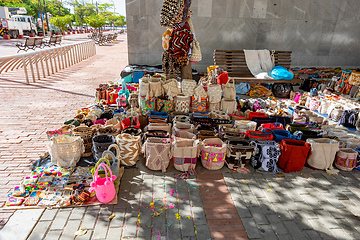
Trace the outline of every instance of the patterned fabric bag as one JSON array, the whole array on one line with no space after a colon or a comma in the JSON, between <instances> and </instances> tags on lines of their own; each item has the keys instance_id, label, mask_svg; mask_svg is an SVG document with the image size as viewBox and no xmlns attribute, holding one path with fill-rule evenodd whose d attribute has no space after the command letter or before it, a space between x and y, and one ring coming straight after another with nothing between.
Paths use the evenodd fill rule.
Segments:
<instances>
[{"instance_id":1,"label":"patterned fabric bag","mask_svg":"<svg viewBox=\"0 0 360 240\"><path fill-rule=\"evenodd\" d=\"M172 153L174 164L175 169L179 171L183 171L184 172L189 170L189 166L195 169L197 161L197 158L199 154L199 142L198 140L188 139L183 139L179 138L173 142L172 147Z\"/></svg>"},{"instance_id":2,"label":"patterned fabric bag","mask_svg":"<svg viewBox=\"0 0 360 240\"><path fill-rule=\"evenodd\" d=\"M262 141L259 140L251 142L251 145L254 146L255 152L251 159L250 163L254 168L262 171L266 171L276 173L278 172L277 165L278 160L281 153L279 145L274 141Z\"/></svg>"},{"instance_id":3,"label":"patterned fabric bag","mask_svg":"<svg viewBox=\"0 0 360 240\"><path fill-rule=\"evenodd\" d=\"M163 85L164 90L166 94L169 98L169 99L173 101L174 97L180 94L179 93L178 83L176 79L173 79L171 80L166 81Z\"/></svg>"},{"instance_id":4,"label":"patterned fabric bag","mask_svg":"<svg viewBox=\"0 0 360 240\"><path fill-rule=\"evenodd\" d=\"M140 100L140 105L141 113L144 117L146 115L148 111L152 111L155 110L156 106L156 98L152 98L148 99L140 96L139 98Z\"/></svg>"},{"instance_id":5,"label":"patterned fabric bag","mask_svg":"<svg viewBox=\"0 0 360 240\"><path fill-rule=\"evenodd\" d=\"M194 125L189 123L178 122L176 123L175 123L172 129L172 131L173 135L178 136L178 132L182 131L186 131L192 133L194 133L195 129L195 126Z\"/></svg>"},{"instance_id":6,"label":"patterned fabric bag","mask_svg":"<svg viewBox=\"0 0 360 240\"><path fill-rule=\"evenodd\" d=\"M88 156L92 155L92 139L95 133L95 131L94 129L82 124L82 125L73 129L73 135L81 137L83 141L85 149L85 152L80 156L85 157L90 157Z\"/></svg>"},{"instance_id":7,"label":"patterned fabric bag","mask_svg":"<svg viewBox=\"0 0 360 240\"><path fill-rule=\"evenodd\" d=\"M320 105L320 100L316 98L311 98L310 103L309 109L312 111L317 111L319 109Z\"/></svg>"},{"instance_id":8,"label":"patterned fabric bag","mask_svg":"<svg viewBox=\"0 0 360 240\"><path fill-rule=\"evenodd\" d=\"M194 94L194 90L196 86L196 82L195 80L187 79L183 79L181 83L181 86L182 94L186 96L193 96Z\"/></svg>"},{"instance_id":9,"label":"patterned fabric bag","mask_svg":"<svg viewBox=\"0 0 360 240\"><path fill-rule=\"evenodd\" d=\"M329 108L330 104L330 102L326 100L323 99L321 102L320 106L318 110L319 113L322 114L327 114L327 109Z\"/></svg>"},{"instance_id":10,"label":"patterned fabric bag","mask_svg":"<svg viewBox=\"0 0 360 240\"><path fill-rule=\"evenodd\" d=\"M173 27L175 20L181 6L181 1L175 0L165 0L163 3L163 4L160 17L160 25L163 27Z\"/></svg>"},{"instance_id":11,"label":"patterned fabric bag","mask_svg":"<svg viewBox=\"0 0 360 240\"><path fill-rule=\"evenodd\" d=\"M349 78L349 83L352 85L359 86L360 84L360 72L352 71L352 72Z\"/></svg>"},{"instance_id":12,"label":"patterned fabric bag","mask_svg":"<svg viewBox=\"0 0 360 240\"><path fill-rule=\"evenodd\" d=\"M171 157L171 143L170 138L148 138L145 143L143 147L143 153L145 153L146 162L146 166L151 170L158 171L156 170L161 170L162 172L166 172L166 170L169 165Z\"/></svg>"},{"instance_id":13,"label":"patterned fabric bag","mask_svg":"<svg viewBox=\"0 0 360 240\"><path fill-rule=\"evenodd\" d=\"M252 155L254 152L254 146L249 146L250 142L250 141L244 139L238 138L233 138L229 137L226 141L226 142L228 146L227 151L226 161L227 159L227 166L231 169L235 169L240 167L246 162L244 161L250 160Z\"/></svg>"},{"instance_id":14,"label":"patterned fabric bag","mask_svg":"<svg viewBox=\"0 0 360 240\"><path fill-rule=\"evenodd\" d=\"M207 94L208 95L209 103L219 103L221 102L222 94L222 90L221 85L211 85L207 87L209 88L208 89Z\"/></svg>"},{"instance_id":15,"label":"patterned fabric bag","mask_svg":"<svg viewBox=\"0 0 360 240\"><path fill-rule=\"evenodd\" d=\"M180 67L179 63L178 63L177 59L170 56L168 51L166 51L163 53L162 60L162 69L167 79L175 78L175 79L179 77Z\"/></svg>"},{"instance_id":16,"label":"patterned fabric bag","mask_svg":"<svg viewBox=\"0 0 360 240\"><path fill-rule=\"evenodd\" d=\"M194 112L206 112L207 108L207 98L205 97L206 98L201 98L201 101L196 100L195 97L192 96L191 99L192 103L191 104L191 111Z\"/></svg>"},{"instance_id":17,"label":"patterned fabric bag","mask_svg":"<svg viewBox=\"0 0 360 240\"><path fill-rule=\"evenodd\" d=\"M338 124L340 124L346 127L352 128L356 128L356 123L358 119L359 111L357 110L345 110L342 115L340 119Z\"/></svg>"},{"instance_id":18,"label":"patterned fabric bag","mask_svg":"<svg viewBox=\"0 0 360 240\"><path fill-rule=\"evenodd\" d=\"M150 123L145 127L144 131L153 130L161 130L165 131L169 133L171 133L171 123Z\"/></svg>"},{"instance_id":19,"label":"patterned fabric bag","mask_svg":"<svg viewBox=\"0 0 360 240\"><path fill-rule=\"evenodd\" d=\"M244 83L236 84L235 85L236 94L245 95L248 91L249 93L251 86L250 88L250 84L246 83L242 82Z\"/></svg>"},{"instance_id":20,"label":"patterned fabric bag","mask_svg":"<svg viewBox=\"0 0 360 240\"><path fill-rule=\"evenodd\" d=\"M180 113L186 114L190 112L190 96L185 96L179 95L175 97L175 112Z\"/></svg>"},{"instance_id":21,"label":"patterned fabric bag","mask_svg":"<svg viewBox=\"0 0 360 240\"><path fill-rule=\"evenodd\" d=\"M139 103L138 98L139 100L139 96L138 92L133 92L135 93L131 93L129 99L129 103L131 108L139 108Z\"/></svg>"},{"instance_id":22,"label":"patterned fabric bag","mask_svg":"<svg viewBox=\"0 0 360 240\"><path fill-rule=\"evenodd\" d=\"M169 47L169 40L172 33L172 28L167 28L167 29L162 36L162 44L164 51L167 51Z\"/></svg>"},{"instance_id":23,"label":"patterned fabric bag","mask_svg":"<svg viewBox=\"0 0 360 240\"><path fill-rule=\"evenodd\" d=\"M211 111L210 113L210 117L214 119L224 119L228 120L230 119L229 115L225 112L223 111L219 111L220 110L216 111Z\"/></svg>"},{"instance_id":24,"label":"patterned fabric bag","mask_svg":"<svg viewBox=\"0 0 360 240\"><path fill-rule=\"evenodd\" d=\"M48 149L51 156L51 160L53 164L57 165L59 167L65 167L63 168L71 167L75 167L81 156L85 151L85 149L82 138L78 137L72 137L65 135L60 135L52 138L48 144Z\"/></svg>"},{"instance_id":25,"label":"patterned fabric bag","mask_svg":"<svg viewBox=\"0 0 360 240\"><path fill-rule=\"evenodd\" d=\"M312 167L317 169L324 170L328 171L333 169L333 164L335 157L337 150L338 152L339 146L339 142L335 140L325 138L321 138L317 139L310 138L305 141L311 145L311 154L307 161L308 164Z\"/></svg>"},{"instance_id":26,"label":"patterned fabric bag","mask_svg":"<svg viewBox=\"0 0 360 240\"><path fill-rule=\"evenodd\" d=\"M341 148L336 154L335 161L334 163L337 168L344 171L351 171L356 167L357 163L358 152L353 149L349 148Z\"/></svg>"},{"instance_id":27,"label":"patterned fabric bag","mask_svg":"<svg viewBox=\"0 0 360 240\"><path fill-rule=\"evenodd\" d=\"M120 148L120 154L121 156L120 161L122 165L131 166L135 165L137 163L140 150L141 139L140 136L134 136L129 134L123 133L124 134L119 134L116 138L116 142Z\"/></svg>"},{"instance_id":28,"label":"patterned fabric bag","mask_svg":"<svg viewBox=\"0 0 360 240\"><path fill-rule=\"evenodd\" d=\"M234 100L222 99L221 102L221 110L227 113L228 114L233 114L237 109L237 104L236 100Z\"/></svg>"},{"instance_id":29,"label":"patterned fabric bag","mask_svg":"<svg viewBox=\"0 0 360 240\"><path fill-rule=\"evenodd\" d=\"M174 28L174 29L170 38L169 43L169 55L175 58L186 57L187 59L187 55L190 49L190 47L193 42L193 36L190 30L189 24L186 22L183 26L183 27L178 28Z\"/></svg>"},{"instance_id":30,"label":"patterned fabric bag","mask_svg":"<svg viewBox=\"0 0 360 240\"><path fill-rule=\"evenodd\" d=\"M342 107L340 106L336 106L338 107L334 107L331 111L329 115L329 119L330 118L334 121L336 122L340 120L342 115L344 111Z\"/></svg>"},{"instance_id":31,"label":"patterned fabric bag","mask_svg":"<svg viewBox=\"0 0 360 240\"><path fill-rule=\"evenodd\" d=\"M156 102L157 102L156 111L163 112L171 113L174 109L173 101L165 99L162 99L158 98Z\"/></svg>"},{"instance_id":32,"label":"patterned fabric bag","mask_svg":"<svg viewBox=\"0 0 360 240\"><path fill-rule=\"evenodd\" d=\"M236 98L236 92L235 88L234 81L235 80L231 79L223 86L223 93L224 99L231 100L237 99Z\"/></svg>"},{"instance_id":33,"label":"patterned fabric bag","mask_svg":"<svg viewBox=\"0 0 360 240\"><path fill-rule=\"evenodd\" d=\"M221 139L217 138L212 138L210 139L205 139L201 144L201 162L204 167L209 170L217 170L221 169L224 165L226 156L227 146Z\"/></svg>"}]
</instances>

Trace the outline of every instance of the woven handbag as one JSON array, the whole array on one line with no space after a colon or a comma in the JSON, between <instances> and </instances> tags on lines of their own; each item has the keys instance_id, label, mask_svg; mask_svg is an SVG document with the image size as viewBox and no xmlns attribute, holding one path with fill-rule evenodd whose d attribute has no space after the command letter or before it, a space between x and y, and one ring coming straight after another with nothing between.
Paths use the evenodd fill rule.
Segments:
<instances>
[{"instance_id":1,"label":"woven handbag","mask_svg":"<svg viewBox=\"0 0 360 240\"><path fill-rule=\"evenodd\" d=\"M276 173L278 172L277 165L278 160L281 153L279 145L274 141L257 140L250 143L252 144L250 145L254 146L254 154L253 154L250 162L254 169L258 169L258 170Z\"/></svg>"},{"instance_id":2,"label":"woven handbag","mask_svg":"<svg viewBox=\"0 0 360 240\"><path fill-rule=\"evenodd\" d=\"M144 117L147 113L147 112L155 110L156 106L156 98L149 98L149 99L145 97L139 96L141 113Z\"/></svg>"},{"instance_id":3,"label":"woven handbag","mask_svg":"<svg viewBox=\"0 0 360 240\"><path fill-rule=\"evenodd\" d=\"M236 100L232 100L222 99L221 102L221 110L227 113L228 114L233 114L237 109L237 104Z\"/></svg>"},{"instance_id":4,"label":"woven handbag","mask_svg":"<svg viewBox=\"0 0 360 240\"><path fill-rule=\"evenodd\" d=\"M182 94L186 96L193 96L194 94L194 90L196 86L196 82L195 80L187 79L183 79L181 83L181 86Z\"/></svg>"},{"instance_id":5,"label":"woven handbag","mask_svg":"<svg viewBox=\"0 0 360 240\"><path fill-rule=\"evenodd\" d=\"M171 100L173 100L175 96L179 95L180 91L178 87L178 83L177 80L173 79L171 81L171 79L163 83L163 87L166 94L169 98Z\"/></svg>"},{"instance_id":6,"label":"woven handbag","mask_svg":"<svg viewBox=\"0 0 360 240\"><path fill-rule=\"evenodd\" d=\"M190 96L185 96L179 95L175 97L175 112L180 113L186 114L190 112Z\"/></svg>"},{"instance_id":7,"label":"woven handbag","mask_svg":"<svg viewBox=\"0 0 360 240\"><path fill-rule=\"evenodd\" d=\"M140 79L139 90L139 96L144 97L147 99L148 97L149 99L150 89L150 85L149 81L150 79L149 77L145 77Z\"/></svg>"},{"instance_id":8,"label":"woven handbag","mask_svg":"<svg viewBox=\"0 0 360 240\"><path fill-rule=\"evenodd\" d=\"M343 113L344 112L343 107L339 106L336 106L336 107L332 109L329 115L329 118L334 121L337 122L340 120Z\"/></svg>"},{"instance_id":9,"label":"woven handbag","mask_svg":"<svg viewBox=\"0 0 360 240\"><path fill-rule=\"evenodd\" d=\"M145 153L146 162L146 166L151 170L157 171L160 170L163 172L166 172L166 170L169 165L171 157L171 142L169 138L154 138L152 137L147 139L143 146L143 153Z\"/></svg>"},{"instance_id":10,"label":"woven handbag","mask_svg":"<svg viewBox=\"0 0 360 240\"><path fill-rule=\"evenodd\" d=\"M352 71L352 72L348 80L351 85L359 86L360 84L360 72Z\"/></svg>"},{"instance_id":11,"label":"woven handbag","mask_svg":"<svg viewBox=\"0 0 360 240\"><path fill-rule=\"evenodd\" d=\"M180 130L174 133L176 134L173 134L173 139L175 140L179 138L190 139L195 139L197 138L195 134L184 130Z\"/></svg>"},{"instance_id":12,"label":"woven handbag","mask_svg":"<svg viewBox=\"0 0 360 240\"><path fill-rule=\"evenodd\" d=\"M235 100L236 98L236 91L234 81L235 80L231 79L223 86L223 98L229 100Z\"/></svg>"},{"instance_id":13,"label":"woven handbag","mask_svg":"<svg viewBox=\"0 0 360 240\"><path fill-rule=\"evenodd\" d=\"M324 98L321 102L320 106L318 110L319 113L322 114L327 114L327 109L329 108L330 104L331 103L327 100L324 100Z\"/></svg>"},{"instance_id":14,"label":"woven handbag","mask_svg":"<svg viewBox=\"0 0 360 240\"><path fill-rule=\"evenodd\" d=\"M219 137L217 132L216 131L206 130L199 130L197 134L198 138L198 139L203 140L213 138L217 138Z\"/></svg>"},{"instance_id":15,"label":"woven handbag","mask_svg":"<svg viewBox=\"0 0 360 240\"><path fill-rule=\"evenodd\" d=\"M235 120L235 124L237 127L251 131L255 131L257 126L257 123L253 121L247 120Z\"/></svg>"},{"instance_id":16,"label":"woven handbag","mask_svg":"<svg viewBox=\"0 0 360 240\"><path fill-rule=\"evenodd\" d=\"M275 137L271 134L266 133L259 131L248 131L246 132L246 136L248 139L252 139L269 140L273 140L274 138Z\"/></svg>"},{"instance_id":17,"label":"woven handbag","mask_svg":"<svg viewBox=\"0 0 360 240\"><path fill-rule=\"evenodd\" d=\"M173 120L174 125L177 121L178 122L190 123L190 117L185 115L178 115L174 116L172 122Z\"/></svg>"},{"instance_id":18,"label":"woven handbag","mask_svg":"<svg viewBox=\"0 0 360 240\"><path fill-rule=\"evenodd\" d=\"M114 136L108 135L102 134L104 135L98 135L94 136L92 140L93 142L93 146L92 151L94 158L98 161L102 156L103 152L107 150L110 145L115 144L116 144L116 141Z\"/></svg>"},{"instance_id":19,"label":"woven handbag","mask_svg":"<svg viewBox=\"0 0 360 240\"><path fill-rule=\"evenodd\" d=\"M222 94L222 90L221 85L209 85L208 88L207 94L209 102L209 103L216 104L220 103L221 102Z\"/></svg>"},{"instance_id":20,"label":"woven handbag","mask_svg":"<svg viewBox=\"0 0 360 240\"><path fill-rule=\"evenodd\" d=\"M264 129L263 132L265 133L272 134L274 136L273 140L277 142L280 142L285 139L297 139L299 138L295 136L290 133L289 131L281 129L273 129L275 130L268 129Z\"/></svg>"},{"instance_id":21,"label":"woven handbag","mask_svg":"<svg viewBox=\"0 0 360 240\"><path fill-rule=\"evenodd\" d=\"M238 138L233 138L229 137L228 139L227 137L226 144L228 145L227 149L226 160L227 166L231 169L236 169L242 166L246 161L251 159L251 157L254 152L254 146L250 146L250 141L244 139Z\"/></svg>"},{"instance_id":22,"label":"woven handbag","mask_svg":"<svg viewBox=\"0 0 360 240\"><path fill-rule=\"evenodd\" d=\"M221 169L224 165L226 156L227 146L221 139L217 138L212 138L210 139L205 139L201 144L201 162L204 167L209 170L217 170Z\"/></svg>"},{"instance_id":23,"label":"woven handbag","mask_svg":"<svg viewBox=\"0 0 360 240\"><path fill-rule=\"evenodd\" d=\"M162 82L161 79L157 78L151 78L149 84L149 97L160 97L164 95L164 90L162 86Z\"/></svg>"},{"instance_id":24,"label":"woven handbag","mask_svg":"<svg viewBox=\"0 0 360 240\"><path fill-rule=\"evenodd\" d=\"M212 103L208 102L208 110L211 111L216 111L220 110L221 106L221 105L220 101L219 103Z\"/></svg>"},{"instance_id":25,"label":"woven handbag","mask_svg":"<svg viewBox=\"0 0 360 240\"><path fill-rule=\"evenodd\" d=\"M163 112L171 113L174 109L174 106L173 101L166 99L164 99L158 98L156 102L156 111Z\"/></svg>"},{"instance_id":26,"label":"woven handbag","mask_svg":"<svg viewBox=\"0 0 360 240\"><path fill-rule=\"evenodd\" d=\"M339 146L339 142L335 140L325 138L321 138L315 139L310 138L305 141L311 145L311 154L307 161L307 162L310 166L314 168L328 171L329 170L333 169L333 164L335 157L337 150L338 152Z\"/></svg>"},{"instance_id":27,"label":"woven handbag","mask_svg":"<svg viewBox=\"0 0 360 240\"><path fill-rule=\"evenodd\" d=\"M105 126L111 126L116 129L121 129L121 125L120 121L116 118L113 118L109 119L107 122L106 120Z\"/></svg>"},{"instance_id":28,"label":"woven handbag","mask_svg":"<svg viewBox=\"0 0 360 240\"><path fill-rule=\"evenodd\" d=\"M349 148L341 148L336 154L334 163L337 168L344 171L352 171L356 166L357 162L358 152L353 149Z\"/></svg>"},{"instance_id":29,"label":"woven handbag","mask_svg":"<svg viewBox=\"0 0 360 240\"><path fill-rule=\"evenodd\" d=\"M196 100L194 96L192 96L191 99L191 112L206 112L207 108L207 98L205 97L206 98L201 98L201 101Z\"/></svg>"},{"instance_id":30,"label":"woven handbag","mask_svg":"<svg viewBox=\"0 0 360 240\"><path fill-rule=\"evenodd\" d=\"M171 125L172 127L171 123L149 123L145 128L144 130L146 131L149 130L161 130L171 133Z\"/></svg>"},{"instance_id":31,"label":"woven handbag","mask_svg":"<svg viewBox=\"0 0 360 240\"><path fill-rule=\"evenodd\" d=\"M192 133L196 132L195 131L195 127L194 125L190 123L189 123L178 122L174 123L172 130L173 135L177 136L177 133L180 131L186 131Z\"/></svg>"},{"instance_id":32,"label":"woven handbag","mask_svg":"<svg viewBox=\"0 0 360 240\"><path fill-rule=\"evenodd\" d=\"M203 99L207 99L207 93L204 88L201 79L198 84L194 89L194 96L191 98L194 98L193 102L196 101L200 102L200 98L201 100Z\"/></svg>"},{"instance_id":33,"label":"woven handbag","mask_svg":"<svg viewBox=\"0 0 360 240\"><path fill-rule=\"evenodd\" d=\"M129 103L131 108L139 108L139 93L137 92L133 92L135 93L131 93L129 99Z\"/></svg>"},{"instance_id":34,"label":"woven handbag","mask_svg":"<svg viewBox=\"0 0 360 240\"><path fill-rule=\"evenodd\" d=\"M78 136L82 138L84 144L85 150L85 152L80 156L84 157L87 157L91 155L92 155L92 139L95 133L95 130L92 128L88 127L85 125L81 125L78 127L74 128L73 132L73 136Z\"/></svg>"},{"instance_id":35,"label":"woven handbag","mask_svg":"<svg viewBox=\"0 0 360 240\"><path fill-rule=\"evenodd\" d=\"M303 141L291 139L283 139L279 144L281 151L281 155L280 155L278 163L279 167L283 169L285 173L301 171L306 162L307 158L308 158L310 153L311 153L311 146L310 144Z\"/></svg>"},{"instance_id":36,"label":"woven handbag","mask_svg":"<svg viewBox=\"0 0 360 240\"><path fill-rule=\"evenodd\" d=\"M177 138L172 144L172 155L175 169L179 171L184 171L182 172L188 171L191 166L194 170L197 162L197 158L199 154L199 142L198 140L188 139L183 139Z\"/></svg>"},{"instance_id":37,"label":"woven handbag","mask_svg":"<svg viewBox=\"0 0 360 240\"><path fill-rule=\"evenodd\" d=\"M129 134L123 133L119 134L116 138L116 142L120 148L121 161L120 159L120 161L122 165L131 166L135 165L137 163L139 154L140 153L141 137L139 136L134 136Z\"/></svg>"},{"instance_id":38,"label":"woven handbag","mask_svg":"<svg viewBox=\"0 0 360 240\"><path fill-rule=\"evenodd\" d=\"M72 137L65 135L60 135L50 139L50 141L48 145L48 149L51 156L51 160L53 164L57 165L59 167L65 167L63 168L71 167L75 167L81 156L85 152L85 148L81 137Z\"/></svg>"},{"instance_id":39,"label":"woven handbag","mask_svg":"<svg viewBox=\"0 0 360 240\"><path fill-rule=\"evenodd\" d=\"M310 103L309 109L312 111L317 111L319 109L320 105L320 101L319 99L314 97L315 98L311 98Z\"/></svg>"},{"instance_id":40,"label":"woven handbag","mask_svg":"<svg viewBox=\"0 0 360 240\"><path fill-rule=\"evenodd\" d=\"M214 110L216 111L211 111L210 113L210 117L214 119L224 119L229 120L230 118L228 114L226 112L217 110L218 111Z\"/></svg>"}]
</instances>

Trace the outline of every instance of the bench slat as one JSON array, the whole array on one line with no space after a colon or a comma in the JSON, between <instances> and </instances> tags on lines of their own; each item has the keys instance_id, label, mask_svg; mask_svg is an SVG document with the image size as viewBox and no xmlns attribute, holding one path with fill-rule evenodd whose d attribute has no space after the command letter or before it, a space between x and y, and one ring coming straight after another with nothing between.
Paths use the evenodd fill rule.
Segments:
<instances>
[{"instance_id":1,"label":"bench slat","mask_svg":"<svg viewBox=\"0 0 360 240\"><path fill-rule=\"evenodd\" d=\"M263 83L261 84L268 83L301 83L304 81L300 79L287 80L283 80L269 79L257 79L253 77L231 77L228 79L233 79L235 82L235 84L238 84L242 82L253 83Z\"/></svg>"}]
</instances>

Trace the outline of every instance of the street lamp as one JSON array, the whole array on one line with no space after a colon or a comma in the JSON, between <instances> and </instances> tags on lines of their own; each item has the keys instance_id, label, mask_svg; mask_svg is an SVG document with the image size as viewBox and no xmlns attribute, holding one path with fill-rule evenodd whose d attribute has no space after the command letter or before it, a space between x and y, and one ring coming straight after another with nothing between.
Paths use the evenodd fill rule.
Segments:
<instances>
[{"instance_id":1,"label":"street lamp","mask_svg":"<svg viewBox=\"0 0 360 240\"><path fill-rule=\"evenodd\" d=\"M115 16L115 4L113 0L109 0L113 3L114 13ZM115 27L114 23L115 22L112 23L113 27L113 32Z\"/></svg>"}]
</instances>

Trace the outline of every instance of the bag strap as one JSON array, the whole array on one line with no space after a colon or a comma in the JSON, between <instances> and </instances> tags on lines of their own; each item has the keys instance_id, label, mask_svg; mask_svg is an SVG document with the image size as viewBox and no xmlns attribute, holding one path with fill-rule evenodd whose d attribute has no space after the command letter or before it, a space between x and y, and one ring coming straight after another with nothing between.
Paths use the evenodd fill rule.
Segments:
<instances>
[{"instance_id":1,"label":"bag strap","mask_svg":"<svg viewBox=\"0 0 360 240\"><path fill-rule=\"evenodd\" d=\"M95 180L99 177L101 177L98 174L99 169L102 167L105 171L105 178L108 178L108 171L109 169L110 178L113 179L112 171L111 171L109 166L108 165L104 163L100 163L97 168L94 174L94 178Z\"/></svg>"}]
</instances>

